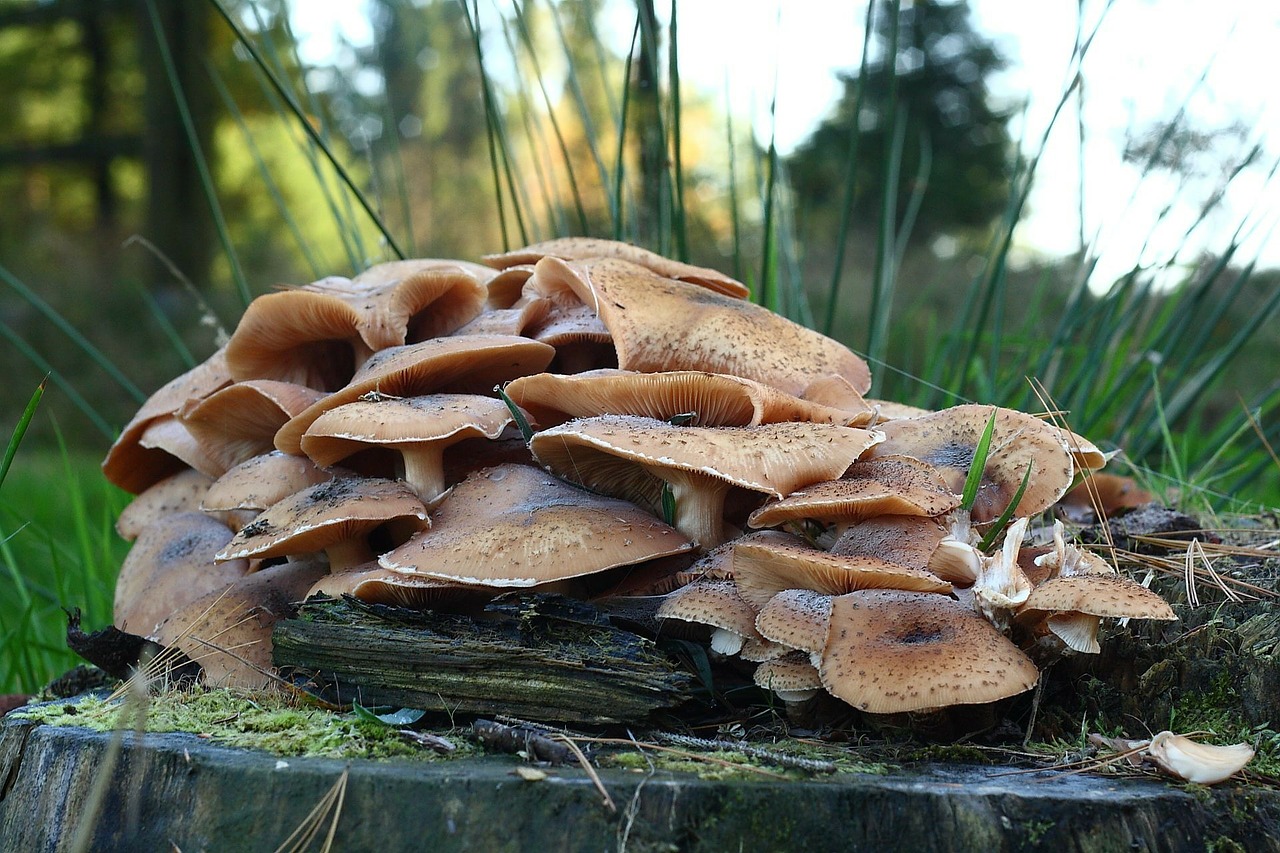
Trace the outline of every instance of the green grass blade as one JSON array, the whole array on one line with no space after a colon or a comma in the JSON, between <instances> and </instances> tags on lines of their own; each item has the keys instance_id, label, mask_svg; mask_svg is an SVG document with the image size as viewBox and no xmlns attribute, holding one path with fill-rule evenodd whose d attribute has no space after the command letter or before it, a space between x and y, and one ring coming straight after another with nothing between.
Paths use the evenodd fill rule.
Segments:
<instances>
[{"instance_id":1,"label":"green grass blade","mask_svg":"<svg viewBox=\"0 0 1280 853\"><path fill-rule=\"evenodd\" d=\"M499 385L494 388L495 392L507 407L513 418L526 444L530 443L534 433L529 422L522 411L506 393L503 386Z\"/></svg>"},{"instance_id":2,"label":"green grass blade","mask_svg":"<svg viewBox=\"0 0 1280 853\"><path fill-rule=\"evenodd\" d=\"M975 449L973 460L971 461L962 492L961 509L967 512L971 511L975 503L989 453L993 433L998 411L994 406L992 412Z\"/></svg>"},{"instance_id":3,"label":"green grass blade","mask_svg":"<svg viewBox=\"0 0 1280 853\"><path fill-rule=\"evenodd\" d=\"M22 440L25 435L45 390L48 379L47 375L37 386L12 432L2 462L0 462L0 487L4 483Z\"/></svg>"},{"instance_id":4,"label":"green grass blade","mask_svg":"<svg viewBox=\"0 0 1280 853\"><path fill-rule=\"evenodd\" d=\"M671 222L673 232L675 252L678 259L686 262L690 261L685 203L684 176L681 127L682 120L681 91L678 53L677 0L671 0L671 10L668 40L668 79L671 116L668 123L671 127L671 165L674 181Z\"/></svg>"},{"instance_id":5,"label":"green grass blade","mask_svg":"<svg viewBox=\"0 0 1280 853\"><path fill-rule=\"evenodd\" d=\"M979 551L986 553L993 545L1007 527L1013 518L1016 508L1019 504L1029 484L1035 461L1030 461L1018 488L1007 506L988 531L983 537L978 547Z\"/></svg>"}]
</instances>

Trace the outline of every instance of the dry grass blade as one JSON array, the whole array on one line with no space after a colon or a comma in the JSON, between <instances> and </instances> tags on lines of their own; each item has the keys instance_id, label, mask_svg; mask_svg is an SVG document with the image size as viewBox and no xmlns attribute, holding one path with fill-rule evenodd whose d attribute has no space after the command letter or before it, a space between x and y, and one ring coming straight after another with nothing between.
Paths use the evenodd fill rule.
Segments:
<instances>
[{"instance_id":1,"label":"dry grass blade","mask_svg":"<svg viewBox=\"0 0 1280 853\"><path fill-rule=\"evenodd\" d=\"M604 806L612 813L617 813L617 806L592 765L579 746L569 736L560 735L555 738L564 743L574 754L583 769L602 796Z\"/></svg>"},{"instance_id":2,"label":"dry grass blade","mask_svg":"<svg viewBox=\"0 0 1280 853\"><path fill-rule=\"evenodd\" d=\"M309 848L324 826L325 820L329 817L329 827L321 849L322 853L328 853L332 848L338 822L341 817L349 775L349 771L344 769L334 784L321 798L295 830L276 849L275 853L301 853Z\"/></svg>"},{"instance_id":3,"label":"dry grass blade","mask_svg":"<svg viewBox=\"0 0 1280 853\"><path fill-rule=\"evenodd\" d=\"M1118 552L1118 556L1124 562L1167 575L1185 578L1187 574L1187 562L1185 558L1173 559L1123 550ZM1223 575L1211 569L1212 577L1202 568L1193 565L1192 570L1197 576L1204 574L1205 578L1220 586L1227 586L1232 588L1236 595L1251 599L1259 599L1276 598L1280 593L1264 588L1243 580Z\"/></svg>"}]
</instances>

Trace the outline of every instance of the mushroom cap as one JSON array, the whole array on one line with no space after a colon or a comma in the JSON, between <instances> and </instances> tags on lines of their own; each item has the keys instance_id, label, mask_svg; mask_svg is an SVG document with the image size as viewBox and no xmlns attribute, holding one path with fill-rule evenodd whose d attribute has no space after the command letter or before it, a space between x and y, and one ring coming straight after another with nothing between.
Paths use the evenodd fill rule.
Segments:
<instances>
[{"instance_id":1,"label":"mushroom cap","mask_svg":"<svg viewBox=\"0 0 1280 853\"><path fill-rule=\"evenodd\" d=\"M152 451L162 451L190 467L194 468L211 477L216 477L223 473L222 466L207 451L206 445L195 437L175 415L163 415L150 421L137 439L137 445L141 448Z\"/></svg>"},{"instance_id":2,"label":"mushroom cap","mask_svg":"<svg viewBox=\"0 0 1280 853\"><path fill-rule=\"evenodd\" d=\"M1036 611L1053 612L1075 612L1107 618L1135 618L1165 620L1173 620L1177 618L1168 604L1157 594L1133 580L1120 575L1074 575L1049 579L1034 588L1020 609L1019 613Z\"/></svg>"},{"instance_id":3,"label":"mushroom cap","mask_svg":"<svg viewBox=\"0 0 1280 853\"><path fill-rule=\"evenodd\" d=\"M238 560L215 565L214 556L234 535L226 525L201 513L187 511L172 514L154 521L142 530L121 565L114 594L114 623L120 628L135 634L150 635L156 626L176 610L207 593L221 591L249 571L248 560Z\"/></svg>"},{"instance_id":4,"label":"mushroom cap","mask_svg":"<svg viewBox=\"0 0 1280 853\"><path fill-rule=\"evenodd\" d=\"M376 527L394 519L410 519L429 527L426 509L405 483L376 479L338 478L304 489L273 505L240 531L216 556L217 561L255 557L264 558L315 553L345 541L363 536Z\"/></svg>"},{"instance_id":5,"label":"mushroom cap","mask_svg":"<svg viewBox=\"0 0 1280 853\"><path fill-rule=\"evenodd\" d=\"M802 701L815 695L822 687L820 674L803 653L792 652L782 657L761 663L756 669L753 675L754 682L762 688L773 691L786 701Z\"/></svg>"},{"instance_id":6,"label":"mushroom cap","mask_svg":"<svg viewBox=\"0 0 1280 853\"><path fill-rule=\"evenodd\" d=\"M880 438L875 432L828 424L780 423L746 427L689 427L638 416L608 415L575 420L535 434L530 446L537 460L554 472L595 491L618 494L639 503L658 506L662 480L682 474L698 476L780 497L807 485L837 476ZM641 466L645 473L637 473L633 466Z\"/></svg>"},{"instance_id":7,"label":"mushroom cap","mask_svg":"<svg viewBox=\"0 0 1280 853\"><path fill-rule=\"evenodd\" d=\"M323 470L307 457L272 451L251 458L230 469L210 485L201 503L201 509L207 512L245 509L250 510L265 510L292 494L333 479L337 473Z\"/></svg>"},{"instance_id":8,"label":"mushroom cap","mask_svg":"<svg viewBox=\"0 0 1280 853\"><path fill-rule=\"evenodd\" d=\"M177 513L200 511L201 501L213 481L206 475L193 469L185 469L162 480L142 492L122 510L116 521L116 530L123 539L130 541L135 540L148 525L160 519Z\"/></svg>"},{"instance_id":9,"label":"mushroom cap","mask_svg":"<svg viewBox=\"0 0 1280 853\"><path fill-rule=\"evenodd\" d=\"M225 387L202 399L189 401L177 414L177 418L200 445L205 453L221 470L216 472L216 477L252 457L272 451L275 432L286 422L324 396L323 392L301 385L273 380L248 380Z\"/></svg>"},{"instance_id":10,"label":"mushroom cap","mask_svg":"<svg viewBox=\"0 0 1280 853\"><path fill-rule=\"evenodd\" d=\"M247 307L226 346L228 369L236 380L271 379L298 384L324 391L340 387L349 380L357 365L357 353L366 354L366 347L359 337L358 329L361 319L358 310L338 295L295 288L256 297Z\"/></svg>"},{"instance_id":11,"label":"mushroom cap","mask_svg":"<svg viewBox=\"0 0 1280 853\"><path fill-rule=\"evenodd\" d=\"M525 587L575 577L691 550L687 538L627 502L586 493L538 469L522 465L506 464L476 472L454 488L434 512L432 529L420 533L378 560L387 569L463 583L493 587Z\"/></svg>"},{"instance_id":12,"label":"mushroom cap","mask_svg":"<svg viewBox=\"0 0 1280 853\"><path fill-rule=\"evenodd\" d=\"M755 627L756 610L740 596L732 580L698 580L666 595L656 614L659 619L673 619L707 625L735 636L737 642L725 637L713 637L713 649L725 654L735 654L742 650L743 641L750 639L761 640L761 636Z\"/></svg>"},{"instance_id":13,"label":"mushroom cap","mask_svg":"<svg viewBox=\"0 0 1280 853\"><path fill-rule=\"evenodd\" d=\"M757 609L762 608L775 594L788 589L807 589L831 595L838 595L861 589L884 588L950 594L951 584L923 570L906 567L874 558L841 556L816 549L786 534L774 534L736 540L733 549L734 580L742 597Z\"/></svg>"},{"instance_id":14,"label":"mushroom cap","mask_svg":"<svg viewBox=\"0 0 1280 853\"><path fill-rule=\"evenodd\" d=\"M936 518L918 516L885 515L867 519L848 527L832 547L831 552L838 555L871 557L918 569L927 569L939 545L950 531Z\"/></svg>"},{"instance_id":15,"label":"mushroom cap","mask_svg":"<svg viewBox=\"0 0 1280 853\"><path fill-rule=\"evenodd\" d=\"M1088 439L1062 427L1055 427L1060 441L1072 456L1074 464L1078 470L1097 470L1105 466L1111 457L1119 451L1104 452Z\"/></svg>"},{"instance_id":16,"label":"mushroom cap","mask_svg":"<svg viewBox=\"0 0 1280 853\"><path fill-rule=\"evenodd\" d=\"M493 276L486 284L487 293L486 308L492 310L509 309L516 306L522 299L524 286L534 271L534 265L530 263L506 267Z\"/></svg>"},{"instance_id":17,"label":"mushroom cap","mask_svg":"<svg viewBox=\"0 0 1280 853\"><path fill-rule=\"evenodd\" d=\"M325 411L308 428L300 440L302 450L319 466L327 467L371 445L401 447L430 442L455 442L478 437L496 439L513 420L510 410L497 398L466 394L435 394L422 396L352 401Z\"/></svg>"},{"instance_id":18,"label":"mushroom cap","mask_svg":"<svg viewBox=\"0 0 1280 853\"><path fill-rule=\"evenodd\" d=\"M665 420L684 414L696 414L695 426L746 426L786 421L827 423L862 426L859 415L804 400L750 379L695 371L644 373L605 368L566 376L546 372L512 380L505 390L514 402L529 410L543 427L555 426L571 419L606 414L633 415Z\"/></svg>"},{"instance_id":19,"label":"mushroom cap","mask_svg":"<svg viewBox=\"0 0 1280 853\"><path fill-rule=\"evenodd\" d=\"M776 643L814 655L820 655L826 644L832 609L833 596L808 589L790 589L777 594L760 609L756 619L756 628L763 637Z\"/></svg>"},{"instance_id":20,"label":"mushroom cap","mask_svg":"<svg viewBox=\"0 0 1280 853\"><path fill-rule=\"evenodd\" d=\"M881 423L893 420L917 418L935 413L934 411L893 401L875 398L865 398L865 403L877 412L877 422Z\"/></svg>"},{"instance_id":21,"label":"mushroom cap","mask_svg":"<svg viewBox=\"0 0 1280 853\"><path fill-rule=\"evenodd\" d=\"M861 394L870 386L870 373L864 361L841 344L755 304L709 291L699 286L664 277L625 261L612 259L569 263L548 257L538 263L533 279L552 278L573 290L581 302L595 310L611 333L620 368L644 372L698 370L750 378L800 397L815 378L833 374L843 377Z\"/></svg>"},{"instance_id":22,"label":"mushroom cap","mask_svg":"<svg viewBox=\"0 0 1280 853\"><path fill-rule=\"evenodd\" d=\"M1074 475L1072 457L1063 445L1056 427L1016 410L979 405L961 405L917 418L889 421L879 427L887 438L867 455L872 458L895 454L910 456L932 465L940 471L953 492L961 493L983 431L994 410L996 419L986 463L971 516L978 523L994 520L1004 511L1018 490L1029 464L1034 466L1028 485L1016 509L1016 515L1022 517L1038 514L1056 503L1070 486Z\"/></svg>"},{"instance_id":23,"label":"mushroom cap","mask_svg":"<svg viewBox=\"0 0 1280 853\"><path fill-rule=\"evenodd\" d=\"M990 702L1030 690L1039 676L1034 664L979 614L944 596L892 590L875 590L850 593L833 599L830 628L819 669L823 684L831 694L868 713L894 713Z\"/></svg>"},{"instance_id":24,"label":"mushroom cap","mask_svg":"<svg viewBox=\"0 0 1280 853\"><path fill-rule=\"evenodd\" d=\"M188 400L204 398L230 383L232 379L225 358L225 349L219 349L204 362L169 381L148 398L135 414L112 445L101 465L104 476L116 486L135 494L184 468L183 462L163 449L142 447L138 442L148 426L158 417L174 415Z\"/></svg>"},{"instance_id":25,"label":"mushroom cap","mask_svg":"<svg viewBox=\"0 0 1280 853\"><path fill-rule=\"evenodd\" d=\"M841 478L818 483L792 493L780 500L767 503L749 516L748 523L752 528L769 527L806 518L826 522L855 523L875 516L888 515L939 516L959 506L960 498L951 491L936 469L927 463L906 456L885 456L855 462Z\"/></svg>"},{"instance_id":26,"label":"mushroom cap","mask_svg":"<svg viewBox=\"0 0 1280 853\"><path fill-rule=\"evenodd\" d=\"M321 399L285 424L276 434L275 447L285 452L299 454L301 437L307 429L323 412L371 393L389 396L413 396L440 392L487 393L496 385L519 376L542 371L555 355L554 347L524 338L498 335L467 335L437 339L381 350L370 357L345 387Z\"/></svg>"},{"instance_id":27,"label":"mushroom cap","mask_svg":"<svg viewBox=\"0 0 1280 853\"><path fill-rule=\"evenodd\" d=\"M222 591L206 594L175 611L156 630L156 640L165 646L175 646L202 666L204 684L249 689L262 689L273 685L272 630L276 621L292 614L294 602L302 600L307 590L328 571L324 561L304 560L275 565L241 578Z\"/></svg>"},{"instance_id":28,"label":"mushroom cap","mask_svg":"<svg viewBox=\"0 0 1280 853\"><path fill-rule=\"evenodd\" d=\"M486 284L494 275L488 268L461 260L409 259L376 264L352 279L353 291L344 297L358 312L360 319L357 329L363 341L372 351L449 334L481 314L488 295Z\"/></svg>"},{"instance_id":29,"label":"mushroom cap","mask_svg":"<svg viewBox=\"0 0 1280 853\"><path fill-rule=\"evenodd\" d=\"M545 257L554 257L563 260L584 260L606 258L620 258L664 276L704 287L725 295L741 299L749 296L749 289L742 283L714 269L699 267L666 258L631 244L595 238L570 237L555 239L534 244L515 251L485 256L483 260L495 268L504 269L520 264L533 264Z\"/></svg>"}]
</instances>

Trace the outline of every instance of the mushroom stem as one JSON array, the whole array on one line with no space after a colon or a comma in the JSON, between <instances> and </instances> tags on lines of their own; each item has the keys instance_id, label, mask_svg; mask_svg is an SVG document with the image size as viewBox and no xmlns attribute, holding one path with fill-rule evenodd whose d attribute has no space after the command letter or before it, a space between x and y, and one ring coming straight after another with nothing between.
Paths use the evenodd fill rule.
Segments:
<instances>
[{"instance_id":1,"label":"mushroom stem","mask_svg":"<svg viewBox=\"0 0 1280 853\"><path fill-rule=\"evenodd\" d=\"M370 561L376 558L363 535L335 543L324 549L329 561L330 572L335 572Z\"/></svg>"},{"instance_id":2,"label":"mushroom stem","mask_svg":"<svg viewBox=\"0 0 1280 853\"><path fill-rule=\"evenodd\" d=\"M434 441L398 447L402 454L404 463L404 477L406 481L424 503L429 504L442 495L446 489L443 466L444 442Z\"/></svg>"},{"instance_id":3,"label":"mushroom stem","mask_svg":"<svg viewBox=\"0 0 1280 853\"><path fill-rule=\"evenodd\" d=\"M723 543L726 539L723 515L724 502L731 484L709 477L677 471L664 471L665 479L670 483L675 502L674 527L694 541L704 550L709 550Z\"/></svg>"}]
</instances>

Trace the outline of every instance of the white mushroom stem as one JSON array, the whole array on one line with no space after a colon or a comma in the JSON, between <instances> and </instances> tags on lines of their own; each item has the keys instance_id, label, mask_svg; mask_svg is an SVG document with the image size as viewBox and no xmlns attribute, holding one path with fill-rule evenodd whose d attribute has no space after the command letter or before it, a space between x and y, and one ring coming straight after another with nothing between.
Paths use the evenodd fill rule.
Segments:
<instances>
[{"instance_id":1,"label":"white mushroom stem","mask_svg":"<svg viewBox=\"0 0 1280 853\"><path fill-rule=\"evenodd\" d=\"M726 541L725 526L723 518L724 503L731 484L705 475L671 469L653 471L670 484L675 504L673 526L707 551Z\"/></svg>"},{"instance_id":2,"label":"white mushroom stem","mask_svg":"<svg viewBox=\"0 0 1280 853\"><path fill-rule=\"evenodd\" d=\"M395 446L403 454L404 479L424 503L429 505L443 494L446 488L443 465L443 454L447 443L439 441L433 441Z\"/></svg>"},{"instance_id":3,"label":"white mushroom stem","mask_svg":"<svg viewBox=\"0 0 1280 853\"><path fill-rule=\"evenodd\" d=\"M1020 518L1009 526L1001 551L989 557L983 558L979 575L972 589L976 607L991 623L1001 628L1005 627L1012 612L1027 600L1032 588L1031 583L1017 563L1017 559L1029 522L1028 518Z\"/></svg>"}]
</instances>

